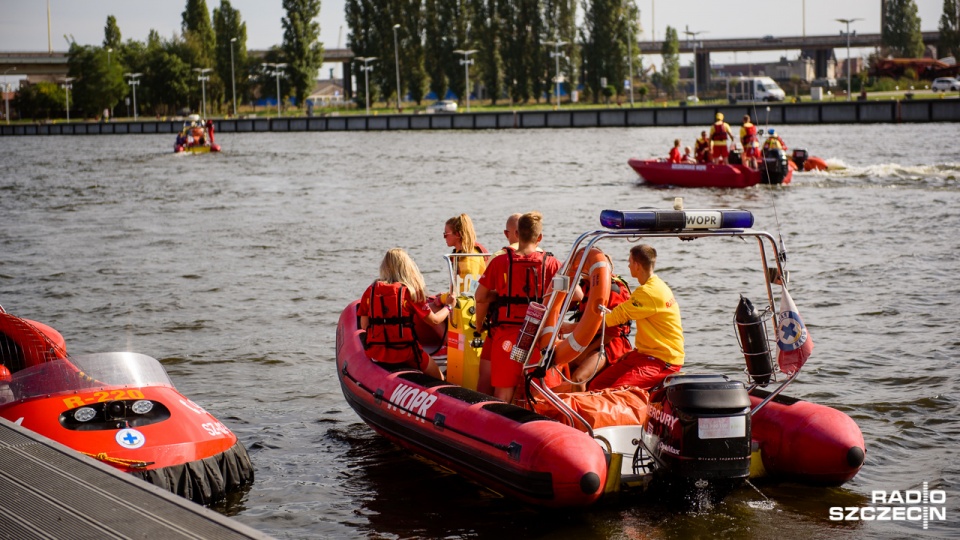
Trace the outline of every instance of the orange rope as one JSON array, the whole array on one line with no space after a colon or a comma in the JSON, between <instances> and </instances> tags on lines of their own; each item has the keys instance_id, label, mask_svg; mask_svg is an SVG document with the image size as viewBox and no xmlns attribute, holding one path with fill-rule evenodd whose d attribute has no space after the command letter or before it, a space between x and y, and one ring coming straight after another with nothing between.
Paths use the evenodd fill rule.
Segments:
<instances>
[{"instance_id":1,"label":"orange rope","mask_svg":"<svg viewBox=\"0 0 960 540\"><path fill-rule=\"evenodd\" d=\"M145 468L154 463L155 462L147 462L139 460L130 460L126 459L109 457L106 452L104 452L93 454L85 452L80 452L83 454L98 460L108 463L120 464L125 465L131 468Z\"/></svg>"}]
</instances>

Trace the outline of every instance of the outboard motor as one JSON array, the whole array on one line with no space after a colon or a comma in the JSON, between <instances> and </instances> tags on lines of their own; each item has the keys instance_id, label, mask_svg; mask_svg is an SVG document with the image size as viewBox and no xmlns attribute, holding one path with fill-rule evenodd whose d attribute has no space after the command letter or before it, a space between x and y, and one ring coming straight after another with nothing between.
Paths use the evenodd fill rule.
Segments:
<instances>
[{"instance_id":1,"label":"outboard motor","mask_svg":"<svg viewBox=\"0 0 960 540\"><path fill-rule=\"evenodd\" d=\"M657 481L680 490L675 494L687 497L693 488L704 489L714 499L722 498L728 491L749 476L751 459L751 403L744 384L721 375L674 374L667 377L660 388L651 393L648 415L641 437L643 446L655 462L654 474Z\"/></svg>"},{"instance_id":2,"label":"outboard motor","mask_svg":"<svg viewBox=\"0 0 960 540\"><path fill-rule=\"evenodd\" d=\"M787 175L789 171L788 159L785 152L779 149L768 149L763 151L763 158L764 162L761 167L762 179L762 183L767 184L781 184L783 180Z\"/></svg>"},{"instance_id":3,"label":"outboard motor","mask_svg":"<svg viewBox=\"0 0 960 540\"><path fill-rule=\"evenodd\" d=\"M804 171L804 164L808 157L808 153L805 149L795 148L792 153L792 160L796 166L798 171Z\"/></svg>"},{"instance_id":4,"label":"outboard motor","mask_svg":"<svg viewBox=\"0 0 960 540\"><path fill-rule=\"evenodd\" d=\"M770 381L773 370L773 365L764 322L749 299L741 295L735 314L734 320L738 338L746 363L748 372L757 384L763 386L767 385Z\"/></svg>"},{"instance_id":5,"label":"outboard motor","mask_svg":"<svg viewBox=\"0 0 960 540\"><path fill-rule=\"evenodd\" d=\"M728 157L728 163L731 165L738 165L742 164L742 155L740 150L734 149L729 152Z\"/></svg>"}]
</instances>

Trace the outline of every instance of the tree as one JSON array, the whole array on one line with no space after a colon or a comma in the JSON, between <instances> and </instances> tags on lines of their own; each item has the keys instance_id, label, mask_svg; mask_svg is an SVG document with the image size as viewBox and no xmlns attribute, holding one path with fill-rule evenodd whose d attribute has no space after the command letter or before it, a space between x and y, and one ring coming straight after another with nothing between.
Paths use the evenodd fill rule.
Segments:
<instances>
[{"instance_id":1,"label":"tree","mask_svg":"<svg viewBox=\"0 0 960 540\"><path fill-rule=\"evenodd\" d=\"M922 56L924 49L917 6L913 0L886 0L882 5L884 10L882 14L881 45L891 57L917 58Z\"/></svg>"},{"instance_id":2,"label":"tree","mask_svg":"<svg viewBox=\"0 0 960 540\"><path fill-rule=\"evenodd\" d=\"M623 89L623 82L628 76L630 70L628 62L635 62L635 58L628 58L631 52L636 55L639 51L628 43L629 39L635 42L639 31L638 14L632 2L628 0L593 0L585 8L583 35L583 62L585 74L585 82L590 88L595 104L604 91L601 79L605 79L619 91Z\"/></svg>"},{"instance_id":3,"label":"tree","mask_svg":"<svg viewBox=\"0 0 960 540\"><path fill-rule=\"evenodd\" d=\"M662 50L663 63L660 81L663 87L672 97L676 90L679 79L679 42L677 30L667 25L666 31L666 35Z\"/></svg>"},{"instance_id":4,"label":"tree","mask_svg":"<svg viewBox=\"0 0 960 540\"><path fill-rule=\"evenodd\" d=\"M469 0L472 6L473 20L472 28L474 41L477 45L476 64L481 79L493 105L503 92L503 63L501 55L501 43L500 32L502 24L497 6L497 0Z\"/></svg>"},{"instance_id":5,"label":"tree","mask_svg":"<svg viewBox=\"0 0 960 540\"><path fill-rule=\"evenodd\" d=\"M357 57L374 57L378 59L368 64L374 67L366 78L360 68L365 64L361 61L355 61L353 65L357 81L357 92L355 96L355 100L359 107L365 104L367 90L365 86L367 77L371 80L370 97L373 102L377 101L381 84L377 84L377 80L382 80L382 73L384 69L384 52L380 45L382 41L378 31L381 27L376 23L383 18L378 17L371 0L347 0L345 6L345 18L348 28L347 45Z\"/></svg>"},{"instance_id":6,"label":"tree","mask_svg":"<svg viewBox=\"0 0 960 540\"><path fill-rule=\"evenodd\" d=\"M191 34L195 37L199 44L201 55L199 59L204 66L212 64L215 41L215 35L210 22L210 13L204 0L187 0L185 10L182 14L182 32L188 40Z\"/></svg>"},{"instance_id":7,"label":"tree","mask_svg":"<svg viewBox=\"0 0 960 540\"><path fill-rule=\"evenodd\" d=\"M107 17L106 25L104 31L105 37L103 43L104 48L111 48L116 50L120 48L122 42L121 33L114 16L111 15Z\"/></svg>"},{"instance_id":8,"label":"tree","mask_svg":"<svg viewBox=\"0 0 960 540\"><path fill-rule=\"evenodd\" d=\"M428 84L428 79L424 63L425 56L424 43L424 9L422 0L401 0L400 17L400 26L398 33L402 63L401 67L403 83L409 92L411 99L419 105L424 98Z\"/></svg>"},{"instance_id":9,"label":"tree","mask_svg":"<svg viewBox=\"0 0 960 540\"><path fill-rule=\"evenodd\" d=\"M286 76L298 104L302 105L314 88L319 70L323 62L323 48L319 42L320 26L315 20L319 15L321 5L320 0L283 0L282 4L287 15L281 20L284 31L282 49L287 62Z\"/></svg>"},{"instance_id":10,"label":"tree","mask_svg":"<svg viewBox=\"0 0 960 540\"><path fill-rule=\"evenodd\" d=\"M55 83L42 81L31 85L22 84L13 101L13 105L19 112L21 118L30 118L34 119L43 118L49 119L54 111L63 111L65 106L65 90ZM76 46L75 42L72 47Z\"/></svg>"},{"instance_id":11,"label":"tree","mask_svg":"<svg viewBox=\"0 0 960 540\"><path fill-rule=\"evenodd\" d=\"M224 89L224 96L227 102L233 100L233 86L237 87L237 101L242 103L246 94L247 85L246 68L248 61L246 42L247 36L246 25L242 20L239 11L232 8L229 0L222 0L219 8L215 8L213 12L213 27L216 40L215 59L215 69L220 79L225 82ZM227 107L232 113L233 107Z\"/></svg>"},{"instance_id":12,"label":"tree","mask_svg":"<svg viewBox=\"0 0 960 540\"><path fill-rule=\"evenodd\" d=\"M938 56L941 57L952 56L956 59L960 59L960 0L944 0L943 7L943 13L940 18L939 25Z\"/></svg>"}]
</instances>

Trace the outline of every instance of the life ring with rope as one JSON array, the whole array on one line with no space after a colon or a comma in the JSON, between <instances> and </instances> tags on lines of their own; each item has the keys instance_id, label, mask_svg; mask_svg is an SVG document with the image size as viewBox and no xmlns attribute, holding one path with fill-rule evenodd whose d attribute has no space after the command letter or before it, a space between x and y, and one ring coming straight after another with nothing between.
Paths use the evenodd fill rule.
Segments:
<instances>
[{"instance_id":1,"label":"life ring with rope","mask_svg":"<svg viewBox=\"0 0 960 540\"><path fill-rule=\"evenodd\" d=\"M578 250L564 275L573 280L579 277L574 275L580 265L581 258L585 257L584 267L590 281L590 290L582 317L573 330L557 345L553 355L553 366L561 366L569 363L578 357L590 344L603 323L603 313L600 307L605 307L611 292L611 269L605 254L597 248L592 248L584 255L584 249ZM545 315L546 322L541 337L540 348L545 347L548 343L553 329L561 318L560 310L566 297L566 291L557 291L557 296L551 311Z\"/></svg>"}]
</instances>

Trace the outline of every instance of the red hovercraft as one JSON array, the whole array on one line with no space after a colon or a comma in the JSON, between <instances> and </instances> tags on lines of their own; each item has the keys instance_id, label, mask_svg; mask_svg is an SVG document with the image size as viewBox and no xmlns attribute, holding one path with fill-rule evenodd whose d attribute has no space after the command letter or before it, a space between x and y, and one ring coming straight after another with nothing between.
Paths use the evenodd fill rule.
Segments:
<instances>
[{"instance_id":1,"label":"red hovercraft","mask_svg":"<svg viewBox=\"0 0 960 540\"><path fill-rule=\"evenodd\" d=\"M782 396L782 391L798 377L803 361L781 353L776 364L771 351L778 346L808 351L812 344L804 330L791 300L776 307L774 287L782 284L784 301L789 296L782 281L784 254L770 233L753 230L753 214L743 210L682 210L682 200L676 210L604 211L601 215L602 230L581 234L552 284L542 321L528 320L540 358L520 349L527 380L518 391L521 406L506 404L476 391L474 321L469 320L474 298L461 292L447 329L447 381L440 381L408 367L387 367L371 362L364 352L354 302L343 311L337 329L336 369L346 401L368 425L393 442L500 493L540 507L582 507L626 491L688 492L693 487L717 500L749 478L765 477L819 486L840 486L854 477L863 465L866 450L860 429L848 415L829 407ZM603 324L603 309L609 290L596 284L610 283L610 269L596 243L601 240L635 241L640 238L675 238L686 241L720 238L755 240L760 251L763 301L758 311L742 294L733 318L735 334L747 364L748 383L722 375L678 372L650 391L628 387L557 395L550 388L556 367L571 361ZM570 309L572 290L584 274L592 281L587 308L575 330L558 340L559 315ZM451 281L455 279L453 255L449 255ZM771 319L776 335L765 324Z\"/></svg>"},{"instance_id":2,"label":"red hovercraft","mask_svg":"<svg viewBox=\"0 0 960 540\"><path fill-rule=\"evenodd\" d=\"M143 354L122 352L67 356L64 339L56 330L44 324L11 315L0 310L0 416L73 449L200 504L211 504L223 498L227 493L253 482L254 473L247 451L234 434L213 416L178 392L157 360Z\"/></svg>"}]
</instances>

